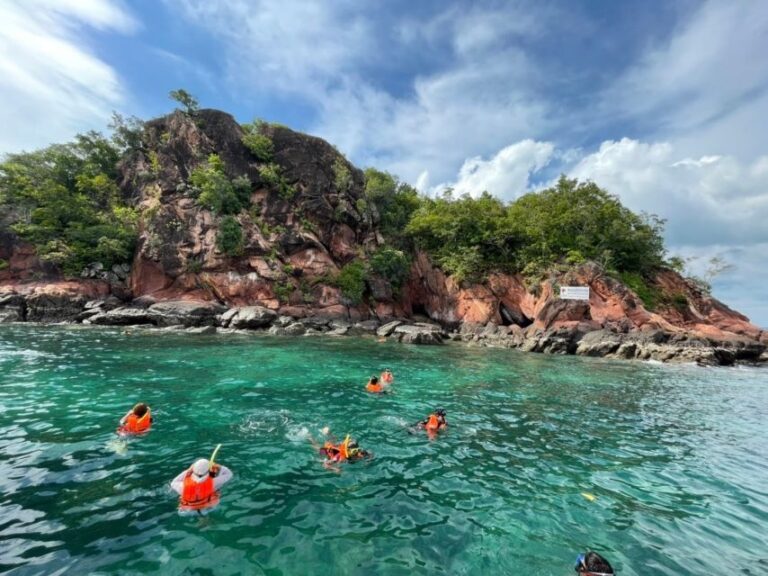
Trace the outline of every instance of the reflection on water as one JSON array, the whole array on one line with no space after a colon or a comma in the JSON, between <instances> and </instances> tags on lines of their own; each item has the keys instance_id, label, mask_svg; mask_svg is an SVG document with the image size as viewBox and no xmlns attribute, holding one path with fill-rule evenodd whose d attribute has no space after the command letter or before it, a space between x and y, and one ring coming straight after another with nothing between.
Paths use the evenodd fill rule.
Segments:
<instances>
[{"instance_id":1,"label":"reflection on water","mask_svg":"<svg viewBox=\"0 0 768 576\"><path fill-rule=\"evenodd\" d=\"M752 369L709 369L521 354L515 351L440 347L411 347L356 339L284 339L251 335L208 336L63 327L2 326L0 340L0 571L22 574L162 572L172 574L513 574L568 574L577 553L589 547L604 552L623 574L768 574L768 373ZM179 517L168 481L198 457L207 457L218 442L223 444L218 460L236 472L217 511L204 518ZM324 469L309 440L320 439L325 426L339 439L350 433L375 454L372 461L345 466L341 475ZM113 435L118 419L139 399L151 404L156 421L148 436L124 440ZM433 440L409 428L437 406L448 410L449 429ZM362 390L368 375L390 366L396 375L393 395L369 395Z\"/></svg>"}]
</instances>

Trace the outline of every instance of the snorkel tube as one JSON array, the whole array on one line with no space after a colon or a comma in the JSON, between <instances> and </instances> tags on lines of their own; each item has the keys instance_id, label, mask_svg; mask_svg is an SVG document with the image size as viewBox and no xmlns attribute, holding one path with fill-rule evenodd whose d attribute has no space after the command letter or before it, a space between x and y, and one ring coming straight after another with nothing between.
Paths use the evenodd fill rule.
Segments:
<instances>
[{"instance_id":1,"label":"snorkel tube","mask_svg":"<svg viewBox=\"0 0 768 576\"><path fill-rule=\"evenodd\" d=\"M216 454L217 456L218 452L222 445L223 444L219 443L214 450L209 460L209 470L212 470L214 465Z\"/></svg>"}]
</instances>

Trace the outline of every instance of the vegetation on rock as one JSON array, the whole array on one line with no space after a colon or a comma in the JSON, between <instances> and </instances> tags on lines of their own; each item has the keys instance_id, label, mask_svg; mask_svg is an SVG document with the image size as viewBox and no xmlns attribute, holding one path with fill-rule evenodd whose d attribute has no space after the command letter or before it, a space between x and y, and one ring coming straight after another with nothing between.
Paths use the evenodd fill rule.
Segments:
<instances>
[{"instance_id":1,"label":"vegetation on rock","mask_svg":"<svg viewBox=\"0 0 768 576\"><path fill-rule=\"evenodd\" d=\"M265 123L258 120L248 124L243 124L242 127L244 134L242 138L242 142L257 159L262 162L271 162L273 157L274 147L272 140L264 133Z\"/></svg>"},{"instance_id":2,"label":"vegetation on rock","mask_svg":"<svg viewBox=\"0 0 768 576\"><path fill-rule=\"evenodd\" d=\"M121 198L116 182L116 167L120 154L120 146L95 132L78 135L74 142L56 145L34 152L8 155L0 165L0 207L8 216L0 223L0 227L8 226L23 239L33 244L41 259L56 264L68 276L78 275L85 266L93 262L100 262L108 268L117 263L129 262L132 258L136 240L137 213Z\"/></svg>"},{"instance_id":3,"label":"vegetation on rock","mask_svg":"<svg viewBox=\"0 0 768 576\"><path fill-rule=\"evenodd\" d=\"M192 115L197 112L199 108L199 104L196 98L191 95L190 93L183 89L170 90L169 97L183 106L184 110L187 114Z\"/></svg>"},{"instance_id":4,"label":"vegetation on rock","mask_svg":"<svg viewBox=\"0 0 768 576\"><path fill-rule=\"evenodd\" d=\"M442 197L423 200L411 218L406 230L418 246L429 252L444 269L459 280L480 281L490 271L519 272L528 277L537 278L552 268L576 264L589 260L597 262L613 274L630 273L642 278L664 265L663 221L652 215L637 215L623 206L618 199L591 182L582 183L562 177L555 186L539 192L529 193L507 204L485 192L476 198L466 195L456 198L449 189Z\"/></svg>"},{"instance_id":5,"label":"vegetation on rock","mask_svg":"<svg viewBox=\"0 0 768 576\"><path fill-rule=\"evenodd\" d=\"M208 158L207 163L197 167L190 175L189 181L193 188L193 192L197 197L199 203L206 208L220 214L236 214L250 205L251 180L244 176L238 177L232 180L226 175L223 162L217 154L211 154Z\"/></svg>"},{"instance_id":6,"label":"vegetation on rock","mask_svg":"<svg viewBox=\"0 0 768 576\"><path fill-rule=\"evenodd\" d=\"M416 189L409 185L400 181L392 175L369 167L365 172L365 198L368 204L375 206L380 219L380 227L383 235L403 248L405 238L403 233L412 216L422 203Z\"/></svg>"},{"instance_id":7,"label":"vegetation on rock","mask_svg":"<svg viewBox=\"0 0 768 576\"><path fill-rule=\"evenodd\" d=\"M314 185L284 158L280 160L297 183L289 183L280 164L275 162L275 145L280 144L283 156L289 132L277 136L267 123L258 120L221 135L223 146L199 125L215 111L199 111L197 100L182 88L169 93L193 119L177 113L173 117L179 122L193 122L202 144L196 143L187 160L193 167L187 183L171 181L179 152L168 149L174 127L163 125L159 138L138 119L113 116L111 140L93 132L81 135L72 143L52 146L36 152L8 155L0 165L0 225L33 244L42 259L55 264L67 275L76 275L91 262L101 262L105 267L132 260L138 233L137 212L121 195L117 182L127 182L117 165L133 162L139 168L131 173L130 184L153 202L144 204L144 223L151 222L165 194L185 191L218 217L216 244L221 252L232 257L244 253L244 230L235 216L248 209L267 239L289 226L322 235L322 221L309 222L306 211L323 205L322 199L304 194ZM595 183L561 178L554 186L507 203L485 192L476 197L455 195L449 190L437 198L421 197L415 189L388 173L368 167L361 190L355 169L339 154L332 161L334 197L324 210L337 216L330 224L356 221L355 207L365 234L374 233L357 259L344 266L334 280L348 302L356 304L363 300L368 273L387 280L396 293L407 279L414 250L422 249L456 281L481 282L492 272L520 273L536 282L551 271L563 271L576 264L592 260L634 290L650 309L663 304L684 310L683 298L666 295L651 282L655 273L663 267L683 268L684 261L673 258L666 262L662 236L664 222L653 215L635 214ZM264 185L285 200L295 200L299 182L302 204L292 219L286 219L284 205L277 219L261 206L251 207L252 183L247 175L257 169ZM206 120L207 130L221 130L218 120ZM200 162L211 150L219 151L233 164L228 166L216 152ZM158 258L162 240L158 235L153 255ZM153 177L150 188L142 177L149 171ZM135 189L126 191L135 205ZM284 242L303 242L287 235ZM236 151L239 137L245 149ZM231 179L233 171L245 174Z\"/></svg>"},{"instance_id":8,"label":"vegetation on rock","mask_svg":"<svg viewBox=\"0 0 768 576\"><path fill-rule=\"evenodd\" d=\"M220 251L229 256L236 256L242 253L243 249L243 234L241 224L232 216L225 216L221 221L217 235L217 247Z\"/></svg>"}]
</instances>

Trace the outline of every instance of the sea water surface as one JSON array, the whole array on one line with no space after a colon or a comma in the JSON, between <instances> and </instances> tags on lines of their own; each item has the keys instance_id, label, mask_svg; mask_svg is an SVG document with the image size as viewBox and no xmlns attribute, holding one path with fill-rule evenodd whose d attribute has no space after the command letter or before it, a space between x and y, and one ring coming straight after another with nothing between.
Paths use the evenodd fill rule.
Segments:
<instances>
[{"instance_id":1,"label":"sea water surface","mask_svg":"<svg viewBox=\"0 0 768 576\"><path fill-rule=\"evenodd\" d=\"M0 572L12 574L330 574L568 575L578 552L591 548L604 554L623 575L768 574L768 369L713 369L528 354L505 350L408 346L360 338L321 339L239 335L197 336L156 331L19 325L0 327ZM208 457L217 443L223 444L218 459L236 474L224 489L220 507L206 517L181 517L168 481L199 457ZM326 426L341 439L348 432L375 455L370 462L345 465L341 473L326 470L308 440ZM149 402L156 420L149 435L126 442L115 440L116 422L137 401ZM449 430L435 439L408 432L408 427L437 407L447 409ZM376 396L363 391L368 376L387 367L395 372L394 394Z\"/></svg>"}]
</instances>

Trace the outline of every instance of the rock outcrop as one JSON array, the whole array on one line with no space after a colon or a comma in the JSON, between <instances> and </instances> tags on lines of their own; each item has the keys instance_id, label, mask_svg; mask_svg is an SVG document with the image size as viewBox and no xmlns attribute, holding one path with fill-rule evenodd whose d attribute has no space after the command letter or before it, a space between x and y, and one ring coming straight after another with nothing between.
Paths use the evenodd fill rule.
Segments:
<instances>
[{"instance_id":1,"label":"rock outcrop","mask_svg":"<svg viewBox=\"0 0 768 576\"><path fill-rule=\"evenodd\" d=\"M361 304L350 303L333 280L350 261L366 257L382 244L378 213L364 202L364 175L325 141L275 125L264 129L274 148L269 167L242 144L243 130L232 116L215 110L202 110L192 116L178 111L146 124L146 147L123 158L119 167L121 193L141 214L140 236L132 264L105 269L98 262L87 266L77 280L64 280L53 266L37 259L33 247L6 231L0 234L0 322L79 322L98 325L182 326L200 333L227 330L265 330L284 335L372 336L422 345L458 341L476 345L513 347L535 352L729 365L738 362L765 362L768 334L669 269L658 273L654 287L667 298L651 311L634 292L590 263L556 275L529 287L519 275L493 274L482 284L462 285L439 269L424 252L415 254L407 283L396 291L384 277L367 277ZM201 206L188 178L214 152L222 159L227 178L244 180L250 188L249 206L235 216L243 234L242 248L236 256L222 253L217 242L222 216ZM559 285L589 286L590 301L560 300L557 295ZM281 185L264 178L266 166L279 174Z\"/></svg>"}]
</instances>

